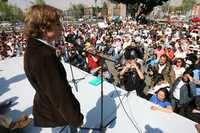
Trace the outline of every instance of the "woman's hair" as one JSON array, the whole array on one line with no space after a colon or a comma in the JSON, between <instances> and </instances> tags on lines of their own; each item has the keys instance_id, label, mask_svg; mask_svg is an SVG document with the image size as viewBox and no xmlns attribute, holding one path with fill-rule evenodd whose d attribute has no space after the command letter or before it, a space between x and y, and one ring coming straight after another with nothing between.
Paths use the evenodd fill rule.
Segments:
<instances>
[{"instance_id":1,"label":"woman's hair","mask_svg":"<svg viewBox=\"0 0 200 133\"><path fill-rule=\"evenodd\" d=\"M170 87L164 87L162 88L161 88L157 91L155 92L156 96L161 90L165 95L165 97L164 101L169 101L169 91L166 89Z\"/></svg>"},{"instance_id":2,"label":"woman's hair","mask_svg":"<svg viewBox=\"0 0 200 133\"><path fill-rule=\"evenodd\" d=\"M199 57L196 61L196 64L199 68L200 66L200 59Z\"/></svg>"},{"instance_id":3,"label":"woman's hair","mask_svg":"<svg viewBox=\"0 0 200 133\"><path fill-rule=\"evenodd\" d=\"M193 71L186 70L183 74L183 75L188 74L192 77L193 77L194 73L193 75Z\"/></svg>"},{"instance_id":4,"label":"woman's hair","mask_svg":"<svg viewBox=\"0 0 200 133\"><path fill-rule=\"evenodd\" d=\"M159 58L164 57L168 63L169 61L169 57L165 54L164 54L160 56L161 57Z\"/></svg>"},{"instance_id":5,"label":"woman's hair","mask_svg":"<svg viewBox=\"0 0 200 133\"><path fill-rule=\"evenodd\" d=\"M35 38L39 38L41 39L46 31L51 31L53 27L52 26L53 23L56 23L60 21L60 18L62 14L62 11L58 9L48 5L34 5L28 9L25 14L25 20L24 18L25 25L24 34L26 38L30 38L31 37Z\"/></svg>"},{"instance_id":6,"label":"woman's hair","mask_svg":"<svg viewBox=\"0 0 200 133\"><path fill-rule=\"evenodd\" d=\"M143 59L144 54L142 49L141 49L138 47L128 46L125 50L125 51L124 55L125 59L134 59L138 58Z\"/></svg>"},{"instance_id":7,"label":"woman's hair","mask_svg":"<svg viewBox=\"0 0 200 133\"><path fill-rule=\"evenodd\" d=\"M177 58L175 61L175 65L179 59L180 60L181 60L182 63L181 67L185 67L185 62L183 58Z\"/></svg>"}]
</instances>

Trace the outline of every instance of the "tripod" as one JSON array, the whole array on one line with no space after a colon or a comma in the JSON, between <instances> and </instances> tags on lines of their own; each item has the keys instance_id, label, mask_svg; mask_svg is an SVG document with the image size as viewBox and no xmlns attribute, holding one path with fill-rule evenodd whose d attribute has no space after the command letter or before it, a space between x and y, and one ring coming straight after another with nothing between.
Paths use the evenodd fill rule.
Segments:
<instances>
[{"instance_id":1,"label":"tripod","mask_svg":"<svg viewBox=\"0 0 200 133\"><path fill-rule=\"evenodd\" d=\"M76 91L78 92L78 88L77 83L81 80L85 79L85 77L77 79L74 78L74 74L72 68L71 60L70 57L69 50L68 46L66 46L68 59L69 64L72 77L72 80L68 82L73 82L74 86Z\"/></svg>"}]
</instances>

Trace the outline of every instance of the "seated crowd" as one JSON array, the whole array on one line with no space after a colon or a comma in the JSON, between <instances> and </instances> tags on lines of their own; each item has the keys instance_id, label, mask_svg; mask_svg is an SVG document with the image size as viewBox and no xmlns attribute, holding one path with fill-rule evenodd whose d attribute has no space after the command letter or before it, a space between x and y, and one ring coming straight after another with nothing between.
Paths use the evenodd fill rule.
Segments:
<instances>
[{"instance_id":1,"label":"seated crowd","mask_svg":"<svg viewBox=\"0 0 200 133\"><path fill-rule=\"evenodd\" d=\"M58 54L65 62L69 62L73 65L96 76L100 76L100 70L103 69L103 76L105 80L127 90L129 92L135 90L137 95L150 101L155 104L151 109L166 112L174 112L179 114L196 122L200 123L200 60L199 55L200 35L200 31L196 25L165 25L164 27L157 24L149 24L141 25L129 20L117 23L112 21L107 28L101 28L96 25L91 25L84 23L78 26L70 25L66 25L64 31L65 32L64 37L53 44L58 48ZM25 47L25 41L22 35L9 35L0 39L0 51L1 59L23 54L23 50ZM102 56L110 58L114 67L116 74L113 74Z\"/></svg>"}]
</instances>

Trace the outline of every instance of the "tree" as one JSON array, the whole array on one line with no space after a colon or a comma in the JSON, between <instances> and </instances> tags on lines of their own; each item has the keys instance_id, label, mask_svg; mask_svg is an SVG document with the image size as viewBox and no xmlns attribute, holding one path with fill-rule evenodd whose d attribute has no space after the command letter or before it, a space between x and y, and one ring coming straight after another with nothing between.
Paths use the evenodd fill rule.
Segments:
<instances>
[{"instance_id":1,"label":"tree","mask_svg":"<svg viewBox=\"0 0 200 133\"><path fill-rule=\"evenodd\" d=\"M164 4L161 6L161 8L163 12L168 14L170 9L170 4L168 2Z\"/></svg>"},{"instance_id":2,"label":"tree","mask_svg":"<svg viewBox=\"0 0 200 133\"><path fill-rule=\"evenodd\" d=\"M84 5L82 4L78 4L76 5L74 4L70 6L72 7L68 9L71 10L73 12L73 16L76 18L81 18L84 14Z\"/></svg>"},{"instance_id":3,"label":"tree","mask_svg":"<svg viewBox=\"0 0 200 133\"><path fill-rule=\"evenodd\" d=\"M136 3L132 5L130 4L127 5L127 14L132 15L130 16L135 16L135 15L137 12L139 7L139 3Z\"/></svg>"},{"instance_id":4,"label":"tree","mask_svg":"<svg viewBox=\"0 0 200 133\"><path fill-rule=\"evenodd\" d=\"M135 5L135 4L142 7L138 8L139 9L141 9L138 14L141 15L139 14L144 14L146 15L150 13L153 9L154 7L162 5L163 3L169 1L167 0L109 0L112 2L123 3L127 5Z\"/></svg>"},{"instance_id":5,"label":"tree","mask_svg":"<svg viewBox=\"0 0 200 133\"><path fill-rule=\"evenodd\" d=\"M182 9L185 14L188 10L189 12L197 2L196 0L182 0L182 3L180 8Z\"/></svg>"},{"instance_id":6,"label":"tree","mask_svg":"<svg viewBox=\"0 0 200 133\"><path fill-rule=\"evenodd\" d=\"M11 5L10 5L4 2L0 2L0 20L3 21L11 21L13 22L19 20L23 20L23 11L21 9L14 5L15 6Z\"/></svg>"},{"instance_id":7,"label":"tree","mask_svg":"<svg viewBox=\"0 0 200 133\"><path fill-rule=\"evenodd\" d=\"M0 2L8 2L8 0L0 0Z\"/></svg>"},{"instance_id":8,"label":"tree","mask_svg":"<svg viewBox=\"0 0 200 133\"><path fill-rule=\"evenodd\" d=\"M43 0L35 0L35 4L40 5L46 4L45 3L45 1Z\"/></svg>"}]
</instances>

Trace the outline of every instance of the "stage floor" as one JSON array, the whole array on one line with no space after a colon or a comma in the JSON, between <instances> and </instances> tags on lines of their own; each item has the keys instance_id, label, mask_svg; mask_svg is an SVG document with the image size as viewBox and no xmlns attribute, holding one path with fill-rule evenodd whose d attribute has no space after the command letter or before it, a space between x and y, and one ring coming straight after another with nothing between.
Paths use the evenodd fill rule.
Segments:
<instances>
[{"instance_id":1,"label":"stage floor","mask_svg":"<svg viewBox=\"0 0 200 133\"><path fill-rule=\"evenodd\" d=\"M123 133L121 132L130 133L193 133L197 133L197 132L194 126L196 123L190 120L178 115L174 113L167 113L156 111L151 111L150 106L154 104L146 100L136 96L134 91L126 98L126 91L116 87L109 83L104 81L103 112L103 124L105 125L112 120L115 119L106 129L106 133ZM12 117L15 121L22 114L26 114L32 117L32 111L33 99L35 92L26 77L23 68L23 57L14 57L16 58L7 59L0 62L0 102L10 99L14 100L17 103L9 109L11 110L7 112L7 115ZM96 86L89 84L90 81L97 78L93 76L74 67L73 66L74 75L76 79L85 78L77 83L78 91L75 90L74 86L70 81L70 83L73 88L73 92L79 101L81 105L81 110L84 115L84 126L86 127L99 128L100 124L101 108L101 89L100 85ZM23 133L52 133L52 128L43 128L35 127L31 124L23 130ZM69 81L72 79L69 64L63 63L67 72L67 76ZM82 129L78 132L85 133L90 131ZM118 94L121 96L119 100Z\"/></svg>"}]
</instances>

